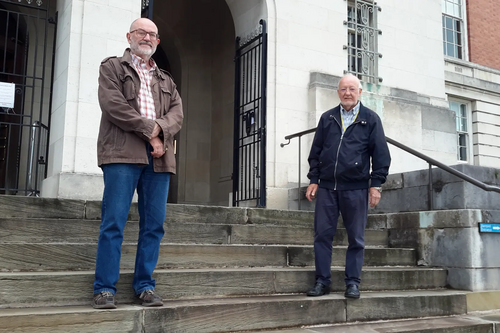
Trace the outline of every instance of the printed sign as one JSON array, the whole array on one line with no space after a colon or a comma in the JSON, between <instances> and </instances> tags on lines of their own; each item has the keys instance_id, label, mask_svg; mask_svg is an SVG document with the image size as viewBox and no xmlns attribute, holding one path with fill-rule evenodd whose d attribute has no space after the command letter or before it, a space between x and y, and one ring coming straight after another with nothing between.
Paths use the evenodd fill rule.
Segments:
<instances>
[{"instance_id":1,"label":"printed sign","mask_svg":"<svg viewBox=\"0 0 500 333\"><path fill-rule=\"evenodd\" d=\"M13 83L0 82L0 107L7 108L14 108L15 92L15 84Z\"/></svg>"},{"instance_id":2,"label":"printed sign","mask_svg":"<svg viewBox=\"0 0 500 333\"><path fill-rule=\"evenodd\" d=\"M480 232L491 233L500 233L500 224L498 223L479 223L479 230Z\"/></svg>"}]
</instances>

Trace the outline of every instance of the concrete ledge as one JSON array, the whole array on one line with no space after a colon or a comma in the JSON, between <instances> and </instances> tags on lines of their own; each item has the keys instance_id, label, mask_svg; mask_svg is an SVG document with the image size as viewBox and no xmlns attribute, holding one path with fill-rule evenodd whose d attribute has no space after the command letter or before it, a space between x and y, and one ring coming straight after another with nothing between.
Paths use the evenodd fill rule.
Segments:
<instances>
[{"instance_id":1,"label":"concrete ledge","mask_svg":"<svg viewBox=\"0 0 500 333\"><path fill-rule=\"evenodd\" d=\"M453 210L391 214L387 215L388 238L390 247L409 247L418 249L418 261L420 265L448 268L448 283L452 288L475 291L500 289L500 256L498 256L498 244L500 240L500 234L490 233L480 233L478 223L492 223L500 221L500 210L459 209Z\"/></svg>"},{"instance_id":2,"label":"concrete ledge","mask_svg":"<svg viewBox=\"0 0 500 333\"><path fill-rule=\"evenodd\" d=\"M68 173L60 173L58 174L44 179L42 183L41 194L42 197L86 200L101 200L104 187L102 176L101 174Z\"/></svg>"},{"instance_id":3,"label":"concrete ledge","mask_svg":"<svg viewBox=\"0 0 500 333\"><path fill-rule=\"evenodd\" d=\"M500 201L500 193L486 191L467 182L441 169L432 168L433 190L433 205L435 210L452 209L473 209L496 210ZM429 210L428 200L429 196L428 191L429 175L428 170L420 170L411 172L389 175L387 183L383 185L383 199L372 211L376 213L388 213L422 211ZM500 187L500 169L459 164L451 167L486 184Z\"/></svg>"},{"instance_id":4,"label":"concrete ledge","mask_svg":"<svg viewBox=\"0 0 500 333\"><path fill-rule=\"evenodd\" d=\"M489 291L471 292L466 293L467 303L467 312L496 310L500 308L500 290L493 290ZM496 317L498 321L500 321L500 317Z\"/></svg>"}]
</instances>

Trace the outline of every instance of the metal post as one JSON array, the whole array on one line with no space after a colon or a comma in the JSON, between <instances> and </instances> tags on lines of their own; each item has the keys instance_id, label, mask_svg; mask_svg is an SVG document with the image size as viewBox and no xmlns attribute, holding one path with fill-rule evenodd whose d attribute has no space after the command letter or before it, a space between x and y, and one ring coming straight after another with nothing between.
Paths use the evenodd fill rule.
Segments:
<instances>
[{"instance_id":1,"label":"metal post","mask_svg":"<svg viewBox=\"0 0 500 333\"><path fill-rule=\"evenodd\" d=\"M433 210L433 190L432 169L432 165L433 164L429 163L429 174L428 179L429 177L428 192L428 208L429 210Z\"/></svg>"},{"instance_id":2,"label":"metal post","mask_svg":"<svg viewBox=\"0 0 500 333\"><path fill-rule=\"evenodd\" d=\"M262 25L261 54L262 59L261 64L261 93L261 100L260 104L261 108L261 143L260 152L261 156L260 165L261 172L260 173L261 177L260 182L260 198L258 207L266 207L267 193L266 189L267 183L266 157L267 141L267 25L265 20L262 19L258 22Z\"/></svg>"},{"instance_id":3,"label":"metal post","mask_svg":"<svg viewBox=\"0 0 500 333\"><path fill-rule=\"evenodd\" d=\"M50 88L49 97L49 103L48 116L47 127L48 125L47 134L47 141L45 155L45 159L46 163L44 173L44 178L47 178L48 171L49 151L50 132L52 112L53 91L54 83L54 77L55 71L51 70ZM56 37L57 39L57 31L58 15L57 11L54 18L49 18L49 23L54 25L53 43L52 52L52 61L51 65L53 70L55 67L55 58L57 42Z\"/></svg>"},{"instance_id":4,"label":"metal post","mask_svg":"<svg viewBox=\"0 0 500 333\"><path fill-rule=\"evenodd\" d=\"M239 124L240 120L240 77L241 63L240 65L241 58L240 37L236 37L235 44L236 52L234 62L235 60L235 74L234 97L234 123L233 146L233 170L232 175L233 187L233 194L232 198L234 207L239 206L240 196L238 185L240 177L239 176L239 154L240 128Z\"/></svg>"},{"instance_id":5,"label":"metal post","mask_svg":"<svg viewBox=\"0 0 500 333\"><path fill-rule=\"evenodd\" d=\"M298 210L301 210L301 195L300 191L301 185L301 136L299 136L298 139L298 150L299 148L298 157Z\"/></svg>"},{"instance_id":6,"label":"metal post","mask_svg":"<svg viewBox=\"0 0 500 333\"><path fill-rule=\"evenodd\" d=\"M28 181L25 187L29 186L30 193L27 195L30 196L36 194L36 190L33 185L32 182L33 166L34 156L35 140L36 126L37 128L39 122L35 121L32 126L31 129L30 153L29 159L28 174Z\"/></svg>"}]
</instances>

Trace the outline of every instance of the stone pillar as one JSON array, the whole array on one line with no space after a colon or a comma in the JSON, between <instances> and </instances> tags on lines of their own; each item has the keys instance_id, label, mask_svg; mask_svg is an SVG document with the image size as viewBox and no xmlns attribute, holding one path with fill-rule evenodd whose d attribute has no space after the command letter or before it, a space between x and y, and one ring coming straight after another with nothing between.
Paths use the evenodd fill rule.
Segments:
<instances>
[{"instance_id":1,"label":"stone pillar","mask_svg":"<svg viewBox=\"0 0 500 333\"><path fill-rule=\"evenodd\" d=\"M132 21L140 16L141 0L59 0L56 7L59 15L54 74L54 82L50 140L49 141L48 177L42 183L41 196L52 197L82 199L100 199L102 194L102 174L97 166L96 143L101 113L97 97L99 63L107 56L120 56L128 45L126 38L126 34Z\"/></svg>"}]
</instances>

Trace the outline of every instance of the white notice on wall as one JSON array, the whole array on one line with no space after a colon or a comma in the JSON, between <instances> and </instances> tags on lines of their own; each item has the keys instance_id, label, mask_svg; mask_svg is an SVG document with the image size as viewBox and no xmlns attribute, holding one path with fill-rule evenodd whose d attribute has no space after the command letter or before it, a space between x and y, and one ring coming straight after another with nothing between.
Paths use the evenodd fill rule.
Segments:
<instances>
[{"instance_id":1,"label":"white notice on wall","mask_svg":"<svg viewBox=\"0 0 500 333\"><path fill-rule=\"evenodd\" d=\"M15 92L15 84L13 83L0 82L0 107L9 108L14 108Z\"/></svg>"}]
</instances>

